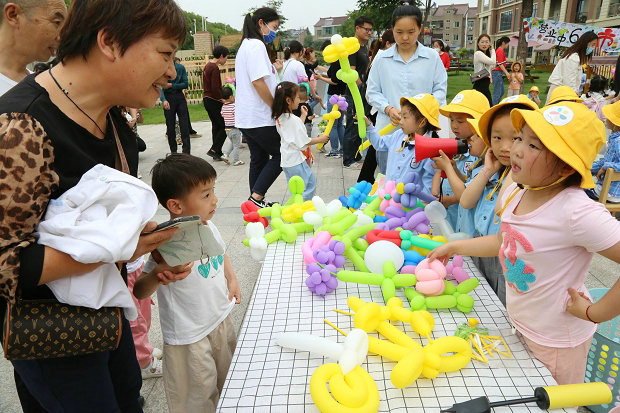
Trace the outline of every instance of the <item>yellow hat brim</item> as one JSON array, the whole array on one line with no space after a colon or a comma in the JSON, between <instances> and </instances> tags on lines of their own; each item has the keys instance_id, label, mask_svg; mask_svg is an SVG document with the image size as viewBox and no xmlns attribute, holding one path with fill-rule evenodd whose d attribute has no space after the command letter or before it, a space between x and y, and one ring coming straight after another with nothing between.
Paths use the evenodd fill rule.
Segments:
<instances>
[{"instance_id":1,"label":"yellow hat brim","mask_svg":"<svg viewBox=\"0 0 620 413\"><path fill-rule=\"evenodd\" d=\"M478 128L481 134L479 135L486 145L486 146L490 147L490 140L488 136L488 130L489 124L494 115L497 111L505 106L510 105L524 105L529 107L533 110L538 109L538 106L532 101L528 98L524 96L524 99L520 99L516 101L501 102L496 105L492 107L481 116L478 124Z\"/></svg>"},{"instance_id":2,"label":"yellow hat brim","mask_svg":"<svg viewBox=\"0 0 620 413\"><path fill-rule=\"evenodd\" d=\"M585 167L582 161L567 144L555 128L545 120L542 110L531 110L515 109L511 111L511 120L516 131L520 131L524 124L527 124L541 141L545 147L581 175L582 179L580 184L581 188L593 188L595 185L589 168Z\"/></svg>"},{"instance_id":3,"label":"yellow hat brim","mask_svg":"<svg viewBox=\"0 0 620 413\"><path fill-rule=\"evenodd\" d=\"M479 118L474 118L470 119L467 119L467 121L470 125L471 126L473 131L476 135L480 136L479 123Z\"/></svg>"},{"instance_id":4,"label":"yellow hat brim","mask_svg":"<svg viewBox=\"0 0 620 413\"><path fill-rule=\"evenodd\" d=\"M400 102L401 108L405 101L410 103L416 107L420 112L429 122L432 125L439 129L440 129L439 120L438 116L431 115L426 107L422 104L421 100L411 98L401 97Z\"/></svg>"},{"instance_id":5,"label":"yellow hat brim","mask_svg":"<svg viewBox=\"0 0 620 413\"><path fill-rule=\"evenodd\" d=\"M613 124L617 126L620 126L620 116L613 111L615 104L610 104L612 105L607 105L603 106L602 110L603 114L606 118L608 120Z\"/></svg>"},{"instance_id":6,"label":"yellow hat brim","mask_svg":"<svg viewBox=\"0 0 620 413\"><path fill-rule=\"evenodd\" d=\"M458 104L448 104L439 108L439 112L444 116L449 117L453 113L462 113L471 116L475 118L479 118L482 113L478 112L471 108Z\"/></svg>"}]
</instances>

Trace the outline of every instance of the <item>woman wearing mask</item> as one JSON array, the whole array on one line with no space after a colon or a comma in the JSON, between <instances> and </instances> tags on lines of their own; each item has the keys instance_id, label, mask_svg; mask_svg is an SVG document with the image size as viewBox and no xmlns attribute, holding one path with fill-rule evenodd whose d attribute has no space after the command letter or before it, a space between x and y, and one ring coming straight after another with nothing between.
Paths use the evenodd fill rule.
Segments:
<instances>
[{"instance_id":1,"label":"woman wearing mask","mask_svg":"<svg viewBox=\"0 0 620 413\"><path fill-rule=\"evenodd\" d=\"M270 206L264 199L267 191L280 174L280 137L276 129L275 121L271 118L273 98L277 81L277 72L269 57L267 45L274 41L279 24L279 15L272 8L262 7L246 15L244 21L242 42L237 53L235 62L237 102L243 102L236 105L235 125L242 133L247 142L251 157L249 170L250 200L260 208Z\"/></svg>"},{"instance_id":2,"label":"woman wearing mask","mask_svg":"<svg viewBox=\"0 0 620 413\"><path fill-rule=\"evenodd\" d=\"M588 31L581 36L573 45L566 50L559 61L556 65L549 79L550 87L547 97L547 102L552 92L556 87L564 85L571 87L577 93L578 93L583 73L583 65L588 64L591 60L594 49L597 45L598 38L597 34L592 31Z\"/></svg>"},{"instance_id":3,"label":"woman wearing mask","mask_svg":"<svg viewBox=\"0 0 620 413\"><path fill-rule=\"evenodd\" d=\"M440 39L435 39L432 44L433 48L439 55L447 72L450 68L450 57L448 53L446 52L444 44Z\"/></svg>"}]
</instances>

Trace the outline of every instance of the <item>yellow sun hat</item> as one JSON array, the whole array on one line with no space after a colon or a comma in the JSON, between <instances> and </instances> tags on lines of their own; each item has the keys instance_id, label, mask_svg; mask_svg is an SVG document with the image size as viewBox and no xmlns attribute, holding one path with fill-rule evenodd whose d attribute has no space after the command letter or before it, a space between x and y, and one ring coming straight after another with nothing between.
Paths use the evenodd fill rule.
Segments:
<instances>
[{"instance_id":1,"label":"yellow sun hat","mask_svg":"<svg viewBox=\"0 0 620 413\"><path fill-rule=\"evenodd\" d=\"M480 137L489 148L490 146L490 140L488 136L488 127L496 112L500 109L508 105L518 105L525 106L531 109L538 109L538 105L531 100L525 95L514 95L516 96L511 96L504 99L499 103L488 110L480 117L478 124L478 129Z\"/></svg>"},{"instance_id":2,"label":"yellow sun hat","mask_svg":"<svg viewBox=\"0 0 620 413\"><path fill-rule=\"evenodd\" d=\"M540 93L540 92L539 88L535 85L534 85L530 88L529 92L536 92Z\"/></svg>"},{"instance_id":3,"label":"yellow sun hat","mask_svg":"<svg viewBox=\"0 0 620 413\"><path fill-rule=\"evenodd\" d=\"M516 109L511 112L511 120L516 130L521 130L525 123L530 127L546 148L580 174L582 178L580 186L584 188L594 188L594 182L590 170L592 164L605 141L605 128L594 112L578 102L561 102L561 103L534 110L528 110Z\"/></svg>"},{"instance_id":4,"label":"yellow sun hat","mask_svg":"<svg viewBox=\"0 0 620 413\"><path fill-rule=\"evenodd\" d=\"M575 92L571 87L567 86L558 86L552 90L550 95L549 100L546 106L550 106L559 102L567 101L580 102L584 102Z\"/></svg>"},{"instance_id":5,"label":"yellow sun hat","mask_svg":"<svg viewBox=\"0 0 620 413\"><path fill-rule=\"evenodd\" d=\"M481 92L474 90L463 90L456 95L449 104L442 106L439 110L442 115L449 117L451 113L463 113L471 116L475 118L479 118L485 112L490 108L488 99Z\"/></svg>"},{"instance_id":6,"label":"yellow sun hat","mask_svg":"<svg viewBox=\"0 0 620 413\"><path fill-rule=\"evenodd\" d=\"M612 104L608 104L602 107L602 111L604 116L613 124L620 127L620 101L619 101Z\"/></svg>"},{"instance_id":7,"label":"yellow sun hat","mask_svg":"<svg viewBox=\"0 0 620 413\"><path fill-rule=\"evenodd\" d=\"M481 135L479 127L479 118L470 118L472 119L467 119L467 121L470 125L471 126L474 133L480 137Z\"/></svg>"},{"instance_id":8,"label":"yellow sun hat","mask_svg":"<svg viewBox=\"0 0 620 413\"><path fill-rule=\"evenodd\" d=\"M424 94L419 94L409 98L403 97L400 100L401 109L403 104L406 101L410 103L416 107L420 112L428 121L429 123L437 128L440 128L439 121L439 103L435 97L431 94L423 93Z\"/></svg>"}]
</instances>

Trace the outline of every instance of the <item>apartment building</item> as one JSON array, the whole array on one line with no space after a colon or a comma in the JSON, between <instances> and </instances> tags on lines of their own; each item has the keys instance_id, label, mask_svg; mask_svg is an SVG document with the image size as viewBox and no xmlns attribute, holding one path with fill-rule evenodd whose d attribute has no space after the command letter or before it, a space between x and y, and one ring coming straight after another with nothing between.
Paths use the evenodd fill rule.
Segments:
<instances>
[{"instance_id":1,"label":"apartment building","mask_svg":"<svg viewBox=\"0 0 620 413\"><path fill-rule=\"evenodd\" d=\"M475 44L474 34L476 22L477 9L469 7L469 3L460 4L442 5L432 9L431 13L428 19L433 38L442 39L447 46L448 44L454 52L462 47L473 48Z\"/></svg>"},{"instance_id":2,"label":"apartment building","mask_svg":"<svg viewBox=\"0 0 620 413\"><path fill-rule=\"evenodd\" d=\"M330 17L320 18L318 22L314 26L314 40L326 40L330 39L332 35L337 34L339 27L350 17L346 16L339 16L337 17Z\"/></svg>"}]
</instances>

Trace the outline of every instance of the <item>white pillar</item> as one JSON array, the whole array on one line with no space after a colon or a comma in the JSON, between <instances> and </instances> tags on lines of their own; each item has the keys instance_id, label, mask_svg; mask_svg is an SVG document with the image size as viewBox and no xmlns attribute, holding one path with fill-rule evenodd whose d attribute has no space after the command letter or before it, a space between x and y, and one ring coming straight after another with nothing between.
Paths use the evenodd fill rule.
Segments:
<instances>
[{"instance_id":1,"label":"white pillar","mask_svg":"<svg viewBox=\"0 0 620 413\"><path fill-rule=\"evenodd\" d=\"M595 18L593 19L603 19L608 17L609 12L610 0L602 0L601 8L600 13L598 16L594 16L589 19Z\"/></svg>"},{"instance_id":2,"label":"white pillar","mask_svg":"<svg viewBox=\"0 0 620 413\"><path fill-rule=\"evenodd\" d=\"M553 0L545 0L544 2L544 6L543 19L548 19L549 17L551 6L551 1Z\"/></svg>"}]
</instances>

